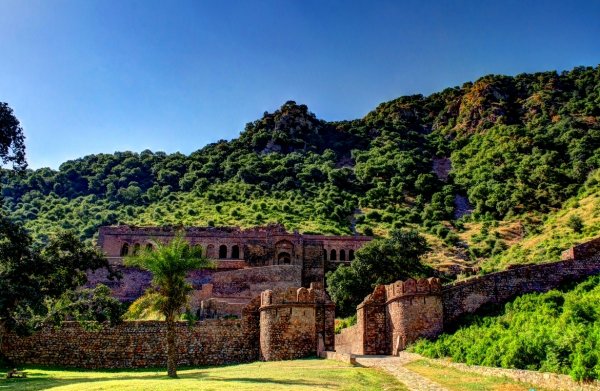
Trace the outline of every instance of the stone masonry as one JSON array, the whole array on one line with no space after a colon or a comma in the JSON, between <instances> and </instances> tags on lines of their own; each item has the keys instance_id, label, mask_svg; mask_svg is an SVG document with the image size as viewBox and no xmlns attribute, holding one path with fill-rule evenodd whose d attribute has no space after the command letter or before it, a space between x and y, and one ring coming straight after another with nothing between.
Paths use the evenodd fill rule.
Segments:
<instances>
[{"instance_id":1,"label":"stone masonry","mask_svg":"<svg viewBox=\"0 0 600 391\"><path fill-rule=\"evenodd\" d=\"M312 283L310 288L289 289L285 291L274 292L270 290L264 291L261 295L260 320L261 327L260 336L261 358L267 361L291 359L299 358L320 353L334 348L334 334L335 306L323 290L316 288L316 284Z\"/></svg>"},{"instance_id":2,"label":"stone masonry","mask_svg":"<svg viewBox=\"0 0 600 391\"><path fill-rule=\"evenodd\" d=\"M314 285L309 288L289 289L285 291L266 291L249 302L243 310L241 319L209 319L189 325L180 321L176 327L177 337L178 365L194 366L201 365L217 365L264 360L277 360L297 358L315 354L326 349L333 350L334 336L334 305L323 290ZM23 337L0 330L0 352L17 365L43 365L88 368L123 368L164 367L166 363L166 324L159 321L140 321L136 322L124 322L114 327L104 326L98 331L85 331L78 323L66 322L59 328L48 327L30 336Z\"/></svg>"}]
</instances>

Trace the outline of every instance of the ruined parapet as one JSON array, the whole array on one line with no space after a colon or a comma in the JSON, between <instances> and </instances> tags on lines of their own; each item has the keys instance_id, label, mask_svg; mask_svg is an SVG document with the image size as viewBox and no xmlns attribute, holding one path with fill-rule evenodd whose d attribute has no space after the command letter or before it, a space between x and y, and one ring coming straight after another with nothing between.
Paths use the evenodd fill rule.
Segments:
<instances>
[{"instance_id":1,"label":"ruined parapet","mask_svg":"<svg viewBox=\"0 0 600 391\"><path fill-rule=\"evenodd\" d=\"M334 338L334 305L324 291L316 288L315 284L311 284L311 288L290 288L286 290L276 291L267 290L261 293L260 318L260 358L267 361L293 359L319 353L320 350L333 350Z\"/></svg>"},{"instance_id":2,"label":"ruined parapet","mask_svg":"<svg viewBox=\"0 0 600 391\"><path fill-rule=\"evenodd\" d=\"M563 252L561 256L561 260L576 260L598 258L600 257L600 237L584 243L574 246Z\"/></svg>"},{"instance_id":3,"label":"ruined parapet","mask_svg":"<svg viewBox=\"0 0 600 391\"><path fill-rule=\"evenodd\" d=\"M386 296L385 308L387 321L387 342L388 354L397 354L409 344L420 338L431 338L440 334L443 330L443 305L441 295L441 285L439 279L435 278L399 281L385 286Z\"/></svg>"},{"instance_id":4,"label":"ruined parapet","mask_svg":"<svg viewBox=\"0 0 600 391\"><path fill-rule=\"evenodd\" d=\"M367 296L357 307L357 327L360 330L358 334L359 340L356 344L358 351L352 353L369 355L386 354L388 350L387 348L386 329L386 313L385 309L386 295L386 291L385 286L380 285L375 288L373 293Z\"/></svg>"}]
</instances>

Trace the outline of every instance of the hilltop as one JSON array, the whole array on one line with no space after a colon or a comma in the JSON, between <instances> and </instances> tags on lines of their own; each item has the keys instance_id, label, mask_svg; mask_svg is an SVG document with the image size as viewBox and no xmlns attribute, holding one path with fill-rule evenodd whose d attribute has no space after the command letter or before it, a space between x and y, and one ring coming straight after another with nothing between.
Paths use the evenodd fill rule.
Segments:
<instances>
[{"instance_id":1,"label":"hilltop","mask_svg":"<svg viewBox=\"0 0 600 391\"><path fill-rule=\"evenodd\" d=\"M306 233L349 234L357 232L385 236L390 229L413 225L426 235L433 249L428 262L456 273L499 269L516 262L540 262L558 259L560 252L575 243L600 234L600 189L600 67L577 68L561 73L551 71L513 76L490 75L425 97L421 95L406 96L381 104L363 118L348 121L328 122L316 117L306 106L291 101L246 126L237 139L212 143L188 155L146 151L91 155L63 163L57 171L46 168L27 171L23 177L8 177L2 187L6 210L42 241L57 228L75 229L83 239L93 239L100 225L123 224L154 225L235 225L246 227L275 221Z\"/></svg>"}]
</instances>

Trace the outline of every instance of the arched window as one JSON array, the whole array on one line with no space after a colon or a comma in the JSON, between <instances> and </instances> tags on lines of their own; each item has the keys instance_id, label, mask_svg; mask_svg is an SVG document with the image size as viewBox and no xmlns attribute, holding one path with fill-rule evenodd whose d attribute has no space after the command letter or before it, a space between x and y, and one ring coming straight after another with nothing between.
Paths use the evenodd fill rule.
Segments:
<instances>
[{"instance_id":1,"label":"arched window","mask_svg":"<svg viewBox=\"0 0 600 391\"><path fill-rule=\"evenodd\" d=\"M353 261L354 259L354 250L349 250L349 261Z\"/></svg>"},{"instance_id":2,"label":"arched window","mask_svg":"<svg viewBox=\"0 0 600 391\"><path fill-rule=\"evenodd\" d=\"M330 260L332 261L336 261L337 259L336 250L334 249L332 249L330 253Z\"/></svg>"},{"instance_id":3,"label":"arched window","mask_svg":"<svg viewBox=\"0 0 600 391\"><path fill-rule=\"evenodd\" d=\"M152 251L153 249L153 245L151 243L147 243L149 244L146 244L146 251Z\"/></svg>"},{"instance_id":4,"label":"arched window","mask_svg":"<svg viewBox=\"0 0 600 391\"><path fill-rule=\"evenodd\" d=\"M346 261L345 250L343 249L341 249L339 255L339 260L342 261Z\"/></svg>"},{"instance_id":5,"label":"arched window","mask_svg":"<svg viewBox=\"0 0 600 391\"><path fill-rule=\"evenodd\" d=\"M133 255L135 256L139 254L140 249L140 245L139 243L135 243L133 249Z\"/></svg>"},{"instance_id":6,"label":"arched window","mask_svg":"<svg viewBox=\"0 0 600 391\"><path fill-rule=\"evenodd\" d=\"M286 252L283 252L278 255L278 264L291 264L291 258L290 254Z\"/></svg>"},{"instance_id":7,"label":"arched window","mask_svg":"<svg viewBox=\"0 0 600 391\"><path fill-rule=\"evenodd\" d=\"M227 246L225 245L221 245L219 248L219 259L226 259L227 257Z\"/></svg>"},{"instance_id":8,"label":"arched window","mask_svg":"<svg viewBox=\"0 0 600 391\"><path fill-rule=\"evenodd\" d=\"M323 260L326 261L327 261L327 250L325 249L323 249Z\"/></svg>"},{"instance_id":9,"label":"arched window","mask_svg":"<svg viewBox=\"0 0 600 391\"><path fill-rule=\"evenodd\" d=\"M209 258L214 258L214 245L210 244L207 247L207 251L206 256Z\"/></svg>"},{"instance_id":10,"label":"arched window","mask_svg":"<svg viewBox=\"0 0 600 391\"><path fill-rule=\"evenodd\" d=\"M120 253L120 256L127 256L129 252L129 245L126 243L125 242L122 246Z\"/></svg>"},{"instance_id":11,"label":"arched window","mask_svg":"<svg viewBox=\"0 0 600 391\"><path fill-rule=\"evenodd\" d=\"M231 257L233 259L239 259L240 257L240 252L239 247L238 245L234 245L232 248Z\"/></svg>"},{"instance_id":12,"label":"arched window","mask_svg":"<svg viewBox=\"0 0 600 391\"><path fill-rule=\"evenodd\" d=\"M202 255L207 255L204 252L204 250L202 246L200 245L202 244L194 244L194 248L199 249L201 251Z\"/></svg>"}]
</instances>

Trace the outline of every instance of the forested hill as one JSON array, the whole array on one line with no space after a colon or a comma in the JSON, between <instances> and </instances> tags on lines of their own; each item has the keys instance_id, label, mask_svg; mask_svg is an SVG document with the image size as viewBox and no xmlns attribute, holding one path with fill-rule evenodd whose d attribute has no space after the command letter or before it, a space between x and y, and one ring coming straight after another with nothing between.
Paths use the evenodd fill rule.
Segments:
<instances>
[{"instance_id":1,"label":"forested hill","mask_svg":"<svg viewBox=\"0 0 600 391\"><path fill-rule=\"evenodd\" d=\"M513 77L493 75L427 96L406 96L381 104L363 118L349 121L329 122L317 118L306 106L290 102L246 126L237 139L210 144L189 155L157 152L98 154L63 163L57 172L47 168L26 172L25 176L6 178L2 186L6 210L41 240L59 228L76 229L84 238L92 238L99 226L120 223L155 225L173 224L194 225L234 225L249 226L276 221L303 232L385 234L390 228L412 225L427 233L435 251L444 256L468 263L500 255L513 245L541 231L548 213L559 213L565 202L585 193L594 197L600 164L600 67L576 68L565 73L550 72L523 74ZM592 235L600 229L583 221L582 235ZM501 228L516 225L518 233L506 239ZM462 215L468 208L473 212L456 221L456 200Z\"/></svg>"}]
</instances>

